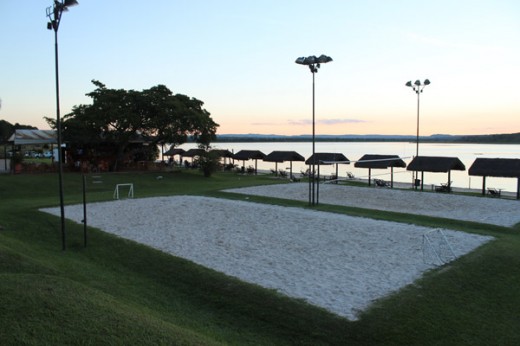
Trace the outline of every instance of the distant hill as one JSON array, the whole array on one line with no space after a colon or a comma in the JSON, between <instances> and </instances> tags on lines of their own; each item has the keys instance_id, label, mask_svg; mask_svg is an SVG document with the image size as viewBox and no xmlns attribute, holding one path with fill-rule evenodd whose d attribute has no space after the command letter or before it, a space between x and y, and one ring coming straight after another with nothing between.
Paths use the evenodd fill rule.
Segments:
<instances>
[{"instance_id":1,"label":"distant hill","mask_svg":"<svg viewBox=\"0 0 520 346\"><path fill-rule=\"evenodd\" d=\"M520 133L512 134L471 135L459 135L437 134L429 136L420 136L420 142L466 143L499 143L520 144ZM308 142L312 140L312 135L295 135L289 136L285 135L265 134L223 134L217 136L217 142ZM316 141L321 142L401 142L405 141L416 142L416 136L404 135L380 135L374 134L358 135L346 134L344 135L316 135Z\"/></svg>"}]
</instances>

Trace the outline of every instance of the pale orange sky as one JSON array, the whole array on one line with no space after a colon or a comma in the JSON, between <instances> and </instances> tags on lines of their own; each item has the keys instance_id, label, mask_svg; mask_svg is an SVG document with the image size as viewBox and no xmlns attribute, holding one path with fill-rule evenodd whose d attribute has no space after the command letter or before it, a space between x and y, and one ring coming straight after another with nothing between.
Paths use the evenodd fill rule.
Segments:
<instances>
[{"instance_id":1,"label":"pale orange sky","mask_svg":"<svg viewBox=\"0 0 520 346\"><path fill-rule=\"evenodd\" d=\"M405 85L406 81L427 78L432 82L421 95L420 134L479 134L520 132L520 98L517 84L520 77L520 2L515 0L443 0L428 2L412 0L393 1L379 0L356 1L333 0L324 5L305 0L297 2L268 0L251 3L233 0L181 2L158 0L151 6L141 6L134 2L90 0L82 2L63 15L59 33L61 103L62 115L70 112L73 106L92 102L84 95L93 90L92 79L101 80L107 87L141 90L163 83L173 91L200 99L220 127L217 133L310 134L312 113L312 75L305 66L294 64L297 57L324 54L332 57L334 61L323 65L316 75L316 134L391 134L416 135L416 95ZM55 117L54 36L46 27L45 8L53 2L35 4L13 0L0 1L0 12L4 14L2 41L0 97L2 104L0 119L47 128L43 116Z\"/></svg>"}]
</instances>

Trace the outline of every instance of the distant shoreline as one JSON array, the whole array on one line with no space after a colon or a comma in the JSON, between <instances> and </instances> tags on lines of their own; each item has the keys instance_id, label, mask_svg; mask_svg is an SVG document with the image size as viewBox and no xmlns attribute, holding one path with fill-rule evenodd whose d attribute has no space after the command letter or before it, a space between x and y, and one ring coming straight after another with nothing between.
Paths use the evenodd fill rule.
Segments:
<instances>
[{"instance_id":1,"label":"distant shoreline","mask_svg":"<svg viewBox=\"0 0 520 346\"><path fill-rule=\"evenodd\" d=\"M499 144L520 144L520 133L514 133L510 134L471 135L443 135L420 136L418 141L432 143L454 143ZM291 135L293 136L279 135L247 134L219 134L214 142L220 143L239 142L312 142L312 135ZM314 138L316 142L416 142L417 136L399 135L318 135Z\"/></svg>"}]
</instances>

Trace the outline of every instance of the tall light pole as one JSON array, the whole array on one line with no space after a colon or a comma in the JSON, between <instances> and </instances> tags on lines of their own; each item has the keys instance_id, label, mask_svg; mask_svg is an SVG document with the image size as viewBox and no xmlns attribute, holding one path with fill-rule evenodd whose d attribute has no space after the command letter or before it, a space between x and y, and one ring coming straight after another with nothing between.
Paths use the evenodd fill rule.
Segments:
<instances>
[{"instance_id":1,"label":"tall light pole","mask_svg":"<svg viewBox=\"0 0 520 346\"><path fill-rule=\"evenodd\" d=\"M422 84L420 80L416 80L412 85L412 81L409 81L405 84L407 87L411 87L413 91L417 94L417 119L416 140L416 157L420 156L419 155L419 125L420 103L420 95L425 87L430 84L430 81L426 78ZM417 189L416 181L414 181L414 185Z\"/></svg>"},{"instance_id":2,"label":"tall light pole","mask_svg":"<svg viewBox=\"0 0 520 346\"><path fill-rule=\"evenodd\" d=\"M61 0L63 1L54 0L54 4L46 9L46 15L49 19L46 29L54 31L55 45L55 71L56 93L56 125L58 148L58 169L59 191L61 223L62 246L62 250L66 250L65 221L63 190L63 170L62 165L63 161L62 146L62 141L60 111L59 73L58 54L58 30L62 14L64 11L68 11L68 7L78 5L77 0Z\"/></svg>"},{"instance_id":3,"label":"tall light pole","mask_svg":"<svg viewBox=\"0 0 520 346\"><path fill-rule=\"evenodd\" d=\"M332 61L331 57L324 55L318 57L314 56L302 57L297 58L295 62L298 64L305 65L309 66L309 68L312 74L312 170L309 177L309 205L314 205L318 204L318 199L316 195L316 185L315 166L316 162L315 153L315 75L322 64Z\"/></svg>"}]
</instances>

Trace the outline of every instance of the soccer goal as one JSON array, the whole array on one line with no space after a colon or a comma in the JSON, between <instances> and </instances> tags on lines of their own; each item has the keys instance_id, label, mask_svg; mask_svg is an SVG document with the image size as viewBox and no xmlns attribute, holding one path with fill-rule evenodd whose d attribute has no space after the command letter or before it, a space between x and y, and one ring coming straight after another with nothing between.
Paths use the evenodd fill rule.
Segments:
<instances>
[{"instance_id":1,"label":"soccer goal","mask_svg":"<svg viewBox=\"0 0 520 346\"><path fill-rule=\"evenodd\" d=\"M133 198L134 196L134 192L133 183L126 183L122 184L116 184L116 186L113 194L113 198L115 199L119 199L120 197L120 189L121 187L128 188L128 193L127 197L129 198Z\"/></svg>"},{"instance_id":2,"label":"soccer goal","mask_svg":"<svg viewBox=\"0 0 520 346\"><path fill-rule=\"evenodd\" d=\"M423 234L423 258L424 262L440 266L454 260L456 256L451 245L448 241L445 234L442 229L434 229Z\"/></svg>"}]
</instances>

